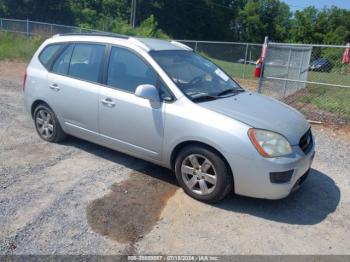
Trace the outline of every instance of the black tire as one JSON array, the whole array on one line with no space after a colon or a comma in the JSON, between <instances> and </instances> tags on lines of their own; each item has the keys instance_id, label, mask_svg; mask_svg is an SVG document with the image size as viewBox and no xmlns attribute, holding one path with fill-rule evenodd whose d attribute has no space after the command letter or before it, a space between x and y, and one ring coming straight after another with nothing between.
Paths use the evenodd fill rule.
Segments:
<instances>
[{"instance_id":1,"label":"black tire","mask_svg":"<svg viewBox=\"0 0 350 262\"><path fill-rule=\"evenodd\" d=\"M45 104L40 104L35 108L33 116L34 122L35 127L38 134L42 139L48 142L52 142L56 143L61 142L65 140L67 136L64 131L63 131L57 118L54 112ZM50 115L50 119L48 123L51 127L50 131L50 135L46 136L44 131L44 133L43 133L41 128L42 126L39 122L39 118L43 120L42 114L46 115L45 114L45 112Z\"/></svg>"},{"instance_id":2,"label":"black tire","mask_svg":"<svg viewBox=\"0 0 350 262\"><path fill-rule=\"evenodd\" d=\"M182 149L178 155L176 159L175 166L175 172L178 182L185 192L190 196L200 201L208 203L214 203L219 201L226 197L228 193L232 192L233 186L233 176L230 169L226 163L218 153L213 150L209 147L204 146L200 145L195 145L191 146L188 146ZM208 159L214 167L216 174L216 186L212 189L213 191L205 195L194 192L196 190L191 190L186 184L185 180L187 175L183 175L182 170L182 165L191 155L195 155L200 157L202 156ZM199 182L198 185L199 188Z\"/></svg>"}]
</instances>

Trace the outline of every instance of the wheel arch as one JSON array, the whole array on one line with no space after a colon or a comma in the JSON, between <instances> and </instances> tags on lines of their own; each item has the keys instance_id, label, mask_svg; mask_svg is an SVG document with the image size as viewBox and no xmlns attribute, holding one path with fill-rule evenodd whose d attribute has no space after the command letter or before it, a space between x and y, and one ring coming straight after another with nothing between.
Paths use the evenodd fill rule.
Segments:
<instances>
[{"instance_id":1,"label":"wheel arch","mask_svg":"<svg viewBox=\"0 0 350 262\"><path fill-rule=\"evenodd\" d=\"M213 151L219 155L225 163L227 166L234 180L232 169L225 156L218 150L214 147L206 143L199 141L191 140L187 140L189 141L184 141L176 145L172 151L170 157L170 165L172 170L176 169L175 168L175 166L176 158L183 148L184 148L191 145L203 146L201 147L207 148Z\"/></svg>"},{"instance_id":2,"label":"wheel arch","mask_svg":"<svg viewBox=\"0 0 350 262\"><path fill-rule=\"evenodd\" d=\"M31 106L30 111L32 118L34 117L34 112L37 107L42 104L46 105L47 106L52 110L52 109L47 102L41 99L38 99L34 101Z\"/></svg>"}]
</instances>

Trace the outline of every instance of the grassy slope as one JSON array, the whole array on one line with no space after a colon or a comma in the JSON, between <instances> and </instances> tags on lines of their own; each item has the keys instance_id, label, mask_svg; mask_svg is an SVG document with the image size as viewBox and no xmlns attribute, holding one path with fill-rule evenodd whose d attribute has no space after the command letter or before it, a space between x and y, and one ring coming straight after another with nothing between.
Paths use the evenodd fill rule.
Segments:
<instances>
[{"instance_id":1,"label":"grassy slope","mask_svg":"<svg viewBox=\"0 0 350 262\"><path fill-rule=\"evenodd\" d=\"M33 37L28 38L22 35L17 35L8 33L4 33L0 32L0 60L17 60L26 62L29 61L32 56L43 40L40 38L31 38Z\"/></svg>"},{"instance_id":2,"label":"grassy slope","mask_svg":"<svg viewBox=\"0 0 350 262\"><path fill-rule=\"evenodd\" d=\"M307 88L308 93L301 95L297 98L295 102L305 103L309 103L316 106L321 109L330 112L335 113L350 120L350 88L345 88L329 86L310 84Z\"/></svg>"}]
</instances>

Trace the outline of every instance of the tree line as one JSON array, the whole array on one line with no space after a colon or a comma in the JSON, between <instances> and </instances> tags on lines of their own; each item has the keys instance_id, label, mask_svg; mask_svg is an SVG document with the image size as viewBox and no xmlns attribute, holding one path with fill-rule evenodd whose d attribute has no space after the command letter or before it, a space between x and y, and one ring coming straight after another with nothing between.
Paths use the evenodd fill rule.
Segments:
<instances>
[{"instance_id":1,"label":"tree line","mask_svg":"<svg viewBox=\"0 0 350 262\"><path fill-rule=\"evenodd\" d=\"M137 0L136 18L137 28L130 27L131 0L0 0L0 17L24 19L54 23L72 25L126 34L183 39L252 42L261 43L266 34L272 41L304 43L339 44L350 42L350 10L334 7L319 9L311 6L304 9L293 12L287 4L279 0Z\"/></svg>"}]
</instances>

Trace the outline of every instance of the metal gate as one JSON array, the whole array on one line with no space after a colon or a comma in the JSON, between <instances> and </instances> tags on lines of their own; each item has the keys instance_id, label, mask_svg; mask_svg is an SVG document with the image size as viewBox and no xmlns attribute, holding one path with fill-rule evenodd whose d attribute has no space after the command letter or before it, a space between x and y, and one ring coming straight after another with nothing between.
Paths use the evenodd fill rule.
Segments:
<instances>
[{"instance_id":1,"label":"metal gate","mask_svg":"<svg viewBox=\"0 0 350 262\"><path fill-rule=\"evenodd\" d=\"M263 93L279 99L287 97L306 87L306 83L308 76L312 47L304 46L294 46L290 45L288 46L276 43L269 43L265 60L264 61L264 72L260 90Z\"/></svg>"}]
</instances>

